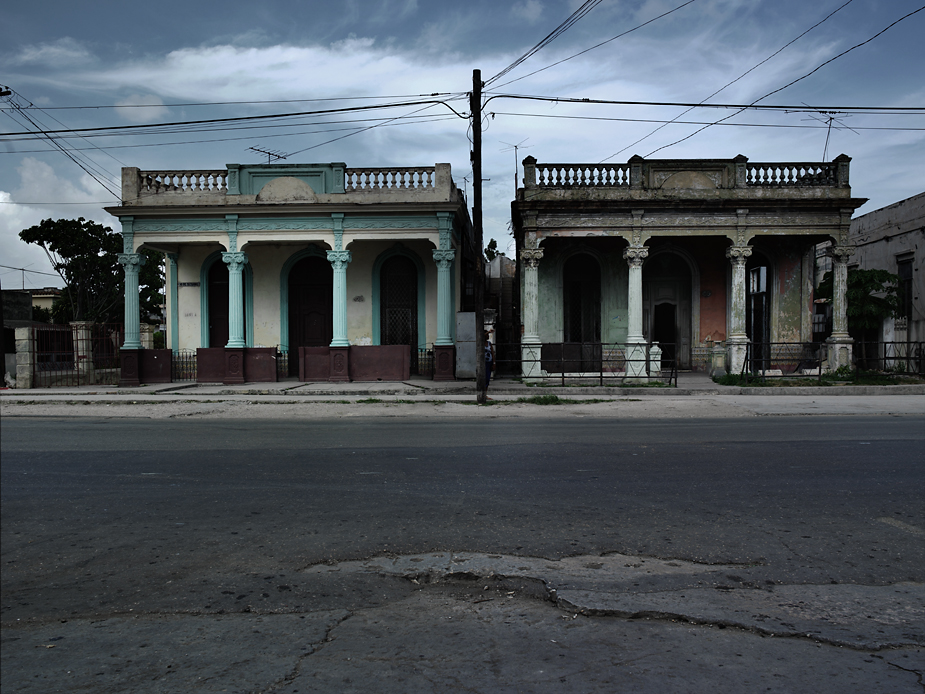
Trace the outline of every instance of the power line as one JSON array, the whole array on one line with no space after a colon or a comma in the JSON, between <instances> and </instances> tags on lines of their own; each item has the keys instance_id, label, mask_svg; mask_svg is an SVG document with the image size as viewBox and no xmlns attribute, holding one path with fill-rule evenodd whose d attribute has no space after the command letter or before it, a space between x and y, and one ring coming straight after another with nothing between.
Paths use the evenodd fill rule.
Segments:
<instances>
[{"instance_id":1,"label":"power line","mask_svg":"<svg viewBox=\"0 0 925 694\"><path fill-rule=\"evenodd\" d=\"M599 4L603 0L586 0L583 4L544 38L530 49L501 71L483 83L486 87L493 82L511 71L521 64L564 33Z\"/></svg>"},{"instance_id":2,"label":"power line","mask_svg":"<svg viewBox=\"0 0 925 694\"><path fill-rule=\"evenodd\" d=\"M468 118L451 107L446 101L436 100L426 100L424 101L396 102L394 103L300 112L287 114L269 114L228 118L170 122L157 124L97 127L93 128L76 128L60 130L44 130L40 134L59 134L97 132L105 131L114 132L129 131L176 126L195 125L219 123L246 122L260 120L293 118L312 115L320 115L330 113L342 113L420 105L425 104L439 104L445 106L460 118ZM9 137L25 135L33 135L37 133L30 132L6 133L1 139Z\"/></svg>"},{"instance_id":3,"label":"power line","mask_svg":"<svg viewBox=\"0 0 925 694\"><path fill-rule=\"evenodd\" d=\"M749 74L762 65L766 63L783 51L798 40L822 24L854 0L848 0L834 10L821 20L813 25L763 60L753 66L733 80L723 86L701 101L701 104L717 95ZM668 125L668 123L664 123L650 132L646 135L620 150L602 160L602 163L637 145ZM683 117L696 107L691 107L686 110L677 116L677 118ZM670 122L675 122L675 118Z\"/></svg>"},{"instance_id":4,"label":"power line","mask_svg":"<svg viewBox=\"0 0 925 694\"><path fill-rule=\"evenodd\" d=\"M302 103L382 99L402 99L423 97L456 96L460 92L436 92L428 94L394 95L343 97L330 97L310 99L266 100L230 101L204 102L188 102L161 104L124 104L45 107L41 110L81 110L104 109L141 108L208 106L237 105L251 105L281 103ZM33 105L28 108L38 108Z\"/></svg>"},{"instance_id":5,"label":"power line","mask_svg":"<svg viewBox=\"0 0 925 694\"><path fill-rule=\"evenodd\" d=\"M47 275L61 278L57 273L50 273L30 270L26 268L16 267L4 265L0 265L0 267L5 268L12 270L30 273L33 274Z\"/></svg>"},{"instance_id":6,"label":"power line","mask_svg":"<svg viewBox=\"0 0 925 694\"><path fill-rule=\"evenodd\" d=\"M644 27L651 23L671 14L694 2L696 0L690 0L677 7L653 18L641 24L598 44L539 69L500 85L496 88L501 88L507 85L546 70L591 51L626 35Z\"/></svg>"},{"instance_id":7,"label":"power line","mask_svg":"<svg viewBox=\"0 0 925 694\"><path fill-rule=\"evenodd\" d=\"M785 89L807 78L828 64L854 50L872 41L900 22L925 9L925 5L915 10L899 18L877 33L864 41L851 47L822 63L809 72L781 87L770 92L755 100L748 106L716 122L704 126L692 133L676 141L658 148L646 155L650 156L656 152L678 144L694 136L707 128L733 117L744 110L753 106L764 99ZM827 110L847 110L845 109L823 109Z\"/></svg>"},{"instance_id":8,"label":"power line","mask_svg":"<svg viewBox=\"0 0 925 694\"><path fill-rule=\"evenodd\" d=\"M605 117L580 116L557 114L541 114L494 112L499 116L508 116L563 119L627 122L672 124L685 125L708 125L714 123L699 121L687 121L648 119ZM801 129L827 129L828 125L802 125L780 124L742 123L730 123L720 122L714 124L730 127L755 127ZM907 132L925 131L925 127L889 127L867 126L850 126L855 130L869 130Z\"/></svg>"}]
</instances>

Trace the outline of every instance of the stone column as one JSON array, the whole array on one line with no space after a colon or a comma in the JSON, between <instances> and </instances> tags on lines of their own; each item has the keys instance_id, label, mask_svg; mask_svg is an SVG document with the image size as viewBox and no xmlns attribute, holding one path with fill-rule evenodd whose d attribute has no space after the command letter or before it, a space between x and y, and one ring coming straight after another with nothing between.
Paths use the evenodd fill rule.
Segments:
<instances>
[{"instance_id":1,"label":"stone column","mask_svg":"<svg viewBox=\"0 0 925 694\"><path fill-rule=\"evenodd\" d=\"M626 359L626 375L628 379L637 380L647 380L645 338L643 332L642 281L642 266L648 255L648 248L641 245L632 245L623 251L623 256L629 265L628 276L628 300L627 309L628 325Z\"/></svg>"},{"instance_id":2,"label":"stone column","mask_svg":"<svg viewBox=\"0 0 925 694\"><path fill-rule=\"evenodd\" d=\"M243 252L232 251L222 253L222 258L228 267L229 275L229 327L229 339L225 347L225 373L223 383L228 384L245 383L244 352L246 345L244 327L243 269L248 261L247 254Z\"/></svg>"},{"instance_id":3,"label":"stone column","mask_svg":"<svg viewBox=\"0 0 925 694\"><path fill-rule=\"evenodd\" d=\"M346 273L347 267L352 259L352 252L345 250L327 251L327 257L333 268L333 294L332 341L330 345L330 360L331 368L329 377L331 381L349 381L349 343L347 327L347 292Z\"/></svg>"},{"instance_id":4,"label":"stone column","mask_svg":"<svg viewBox=\"0 0 925 694\"><path fill-rule=\"evenodd\" d=\"M832 248L833 258L833 330L831 335L827 340L828 370L835 370L843 366L851 366L852 362L853 340L848 334L846 293L847 289L847 263L856 250L854 246L837 245Z\"/></svg>"},{"instance_id":5,"label":"stone column","mask_svg":"<svg viewBox=\"0 0 925 694\"><path fill-rule=\"evenodd\" d=\"M92 330L94 323L90 321L72 321L68 324L71 326L76 371L77 373L78 385L92 385L96 383L93 359Z\"/></svg>"},{"instance_id":6,"label":"stone column","mask_svg":"<svg viewBox=\"0 0 925 694\"><path fill-rule=\"evenodd\" d=\"M749 340L746 331L746 277L745 266L748 258L752 253L752 248L746 245L728 247L726 251L726 256L732 264L731 306L729 332L726 340L729 370L730 374L740 374L745 366L745 359Z\"/></svg>"},{"instance_id":7,"label":"stone column","mask_svg":"<svg viewBox=\"0 0 925 694\"><path fill-rule=\"evenodd\" d=\"M229 275L229 340L226 347L240 349L246 347L244 328L243 269L248 262L247 254L242 252L222 252L222 259L228 265Z\"/></svg>"},{"instance_id":8,"label":"stone column","mask_svg":"<svg viewBox=\"0 0 925 694\"><path fill-rule=\"evenodd\" d=\"M539 377L543 375L540 362L541 352L541 345L538 333L538 267L543 254L543 248L534 248L521 250L521 258L523 265L523 283L524 291L521 303L523 315L522 362L522 377ZM478 325L477 329L482 329L482 325ZM481 354L476 358L482 358Z\"/></svg>"},{"instance_id":9,"label":"stone column","mask_svg":"<svg viewBox=\"0 0 925 694\"><path fill-rule=\"evenodd\" d=\"M179 314L178 291L178 253L167 253L169 281L168 285L169 289L169 296L168 300L170 321L168 330L169 338L169 346L171 350L175 352L179 350Z\"/></svg>"},{"instance_id":10,"label":"stone column","mask_svg":"<svg viewBox=\"0 0 925 694\"><path fill-rule=\"evenodd\" d=\"M141 349L140 334L139 269L145 262L144 256L139 253L123 253L118 255L118 262L124 267L125 277L124 324L125 336L122 350Z\"/></svg>"},{"instance_id":11,"label":"stone column","mask_svg":"<svg viewBox=\"0 0 925 694\"><path fill-rule=\"evenodd\" d=\"M443 250L433 250L433 257L437 267L437 335L434 347L434 380L454 380L455 348L452 335L454 314L452 302L452 293L453 265L456 251L452 248Z\"/></svg>"}]
</instances>

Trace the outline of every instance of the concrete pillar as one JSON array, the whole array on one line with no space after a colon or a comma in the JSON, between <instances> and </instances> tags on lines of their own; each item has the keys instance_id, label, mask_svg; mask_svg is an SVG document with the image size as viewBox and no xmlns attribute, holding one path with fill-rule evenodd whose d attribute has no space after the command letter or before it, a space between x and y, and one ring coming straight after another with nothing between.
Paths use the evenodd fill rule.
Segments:
<instances>
[{"instance_id":1,"label":"concrete pillar","mask_svg":"<svg viewBox=\"0 0 925 694\"><path fill-rule=\"evenodd\" d=\"M640 245L635 245L624 249L623 256L629 265L628 278L628 327L626 357L626 378L634 380L645 380L647 376L645 338L643 332L642 281L642 266L648 255L648 248Z\"/></svg>"},{"instance_id":2,"label":"concrete pillar","mask_svg":"<svg viewBox=\"0 0 925 694\"><path fill-rule=\"evenodd\" d=\"M35 357L34 352L35 341L33 329L29 327L19 327L14 329L16 356L16 371L15 376L17 389L29 389L33 388L34 364Z\"/></svg>"},{"instance_id":3,"label":"concrete pillar","mask_svg":"<svg viewBox=\"0 0 925 694\"><path fill-rule=\"evenodd\" d=\"M350 345L347 333L347 292L346 273L347 267L352 259L352 251L336 250L327 252L327 257L333 268L333 299L332 338L331 347L346 347Z\"/></svg>"},{"instance_id":4,"label":"concrete pillar","mask_svg":"<svg viewBox=\"0 0 925 694\"><path fill-rule=\"evenodd\" d=\"M726 249L726 256L732 264L731 306L729 331L726 342L728 355L727 361L730 373L735 374L741 373L745 365L747 346L749 341L746 329L746 275L745 266L748 258L752 253L752 248L746 245L730 247Z\"/></svg>"},{"instance_id":5,"label":"concrete pillar","mask_svg":"<svg viewBox=\"0 0 925 694\"><path fill-rule=\"evenodd\" d=\"M242 349L246 346L244 330L243 268L248 262L247 254L243 252L222 252L222 259L228 265L229 275L229 340L225 347L235 349Z\"/></svg>"},{"instance_id":6,"label":"concrete pillar","mask_svg":"<svg viewBox=\"0 0 925 694\"><path fill-rule=\"evenodd\" d=\"M95 375L92 352L92 328L95 323L88 321L73 321L68 324L71 326L75 361L75 366L77 373L78 385L95 385Z\"/></svg>"},{"instance_id":7,"label":"concrete pillar","mask_svg":"<svg viewBox=\"0 0 925 694\"><path fill-rule=\"evenodd\" d=\"M522 377L542 377L542 371L540 362L541 346L538 330L538 267L543 254L543 249L539 248L521 250L521 258L523 270L523 283L524 291L521 303L523 315L522 362ZM482 358L480 354L476 358Z\"/></svg>"},{"instance_id":8,"label":"concrete pillar","mask_svg":"<svg viewBox=\"0 0 925 694\"><path fill-rule=\"evenodd\" d=\"M835 370L843 366L851 367L852 359L853 339L848 335L847 316L847 263L856 250L854 246L834 246L832 250L833 254L833 330L831 335L827 340L828 370Z\"/></svg>"},{"instance_id":9,"label":"concrete pillar","mask_svg":"<svg viewBox=\"0 0 925 694\"><path fill-rule=\"evenodd\" d=\"M125 336L122 350L141 349L140 332L139 283L138 273L140 268L146 260L141 253L123 253L118 255L118 262L124 267L125 277L124 322Z\"/></svg>"}]
</instances>

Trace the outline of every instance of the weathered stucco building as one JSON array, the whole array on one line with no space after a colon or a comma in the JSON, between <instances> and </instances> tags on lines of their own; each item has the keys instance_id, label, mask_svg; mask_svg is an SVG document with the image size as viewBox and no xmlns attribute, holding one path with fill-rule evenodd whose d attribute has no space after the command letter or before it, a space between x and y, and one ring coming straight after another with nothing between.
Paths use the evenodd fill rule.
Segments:
<instances>
[{"instance_id":1,"label":"weathered stucco building","mask_svg":"<svg viewBox=\"0 0 925 694\"><path fill-rule=\"evenodd\" d=\"M922 268L925 257L925 191L910 198L871 212L852 220L849 240L858 249L854 261L861 269L883 269L899 276L899 291L902 303L900 318L885 320L882 332L877 338L885 342L925 342L925 273Z\"/></svg>"},{"instance_id":2,"label":"weathered stucco building","mask_svg":"<svg viewBox=\"0 0 925 694\"><path fill-rule=\"evenodd\" d=\"M852 212L866 200L851 197L848 156L822 163L753 163L741 155L733 159L687 160L647 160L637 156L622 164L539 164L532 156L524 160L524 183L512 205L521 289L523 375L543 378L554 368L556 354L572 365L597 361L605 370L624 371L628 378L645 378L650 367L644 346L659 342L666 360L674 360L681 369L708 370L718 362L734 373L743 367L748 343L807 343L812 341L814 246L825 238L833 240L836 283L833 333L828 342L829 368L850 362L851 342L846 329L844 295L846 263L854 251L848 238Z\"/></svg>"},{"instance_id":3,"label":"weathered stucco building","mask_svg":"<svg viewBox=\"0 0 925 694\"><path fill-rule=\"evenodd\" d=\"M278 351L289 354L292 371L306 380L398 380L408 377L408 365L418 349L434 347L436 378L453 378L455 313L465 300L463 274L475 251L464 197L453 183L449 164L402 168L347 168L344 163L308 164L230 165L224 170L146 171L123 168L122 206L106 209L121 220L125 252L120 258L126 273L126 338L123 353L123 383L138 381L136 360L148 357L139 350L137 271L142 247L163 251L167 258L167 345L170 350L197 350L199 379L233 382L276 379L269 369Z\"/></svg>"}]
</instances>

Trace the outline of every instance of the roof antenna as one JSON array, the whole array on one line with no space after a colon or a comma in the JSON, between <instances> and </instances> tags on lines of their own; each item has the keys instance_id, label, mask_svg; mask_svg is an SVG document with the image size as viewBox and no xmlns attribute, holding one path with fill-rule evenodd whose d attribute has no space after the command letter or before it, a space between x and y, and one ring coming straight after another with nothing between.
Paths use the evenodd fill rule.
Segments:
<instances>
[{"instance_id":1,"label":"roof antenna","mask_svg":"<svg viewBox=\"0 0 925 694\"><path fill-rule=\"evenodd\" d=\"M285 159L289 156L281 151L265 149L258 147L249 147L248 149L257 153L267 156L267 164L269 164L273 161L283 159Z\"/></svg>"}]
</instances>

